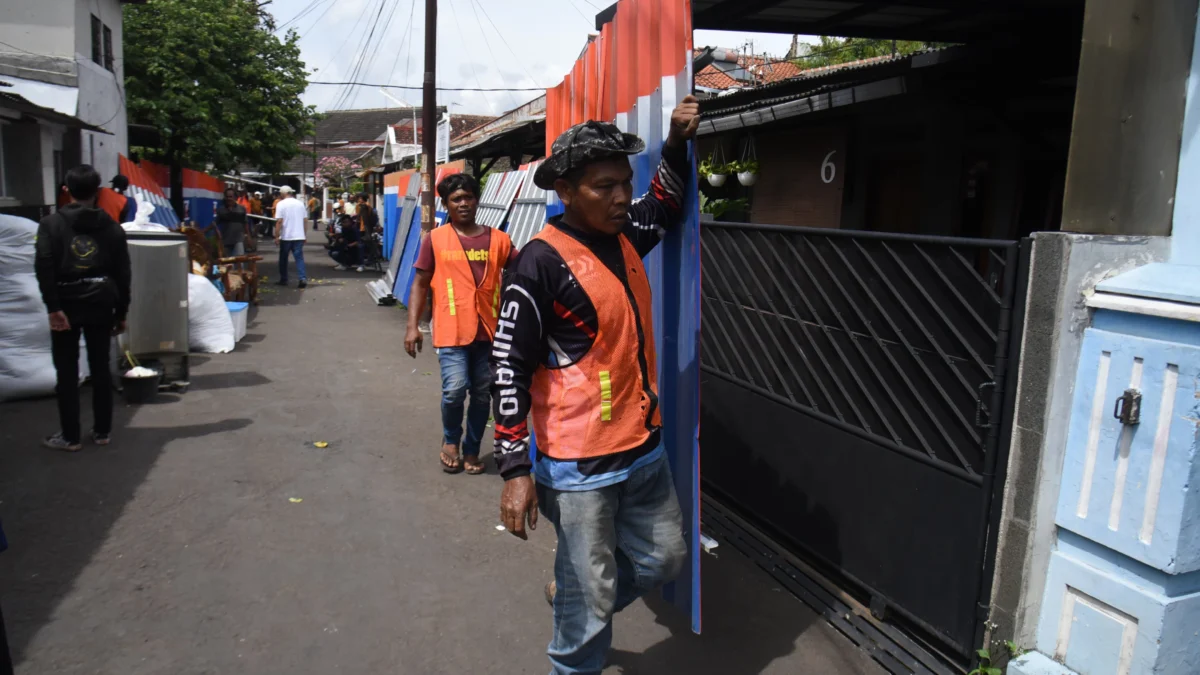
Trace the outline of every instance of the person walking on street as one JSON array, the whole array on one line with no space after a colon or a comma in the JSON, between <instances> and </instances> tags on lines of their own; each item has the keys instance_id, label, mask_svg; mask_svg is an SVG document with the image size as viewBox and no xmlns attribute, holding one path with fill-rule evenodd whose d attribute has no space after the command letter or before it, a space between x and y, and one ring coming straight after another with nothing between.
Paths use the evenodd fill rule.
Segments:
<instances>
[{"instance_id":1,"label":"person walking on street","mask_svg":"<svg viewBox=\"0 0 1200 675\"><path fill-rule=\"evenodd\" d=\"M93 417L92 441L98 445L108 445L112 432L113 398L109 356L111 338L123 332L130 299L130 261L125 232L108 214L96 206L101 177L91 166L82 165L68 172L66 182L73 203L40 221L36 243L35 271L43 300L49 315L52 355L57 374L56 390L61 431L43 440L45 447L74 452L82 449L81 436L78 365L80 335L84 336L92 383Z\"/></svg>"},{"instance_id":2,"label":"person walking on street","mask_svg":"<svg viewBox=\"0 0 1200 675\"><path fill-rule=\"evenodd\" d=\"M288 254L295 258L298 278L298 289L304 289L308 285L303 251L306 240L305 217L306 215L304 205L294 197L294 190L287 185L280 188L281 198L275 205L274 214L275 220L275 241L279 248L279 268L280 278L275 284L283 286L288 285Z\"/></svg>"},{"instance_id":3,"label":"person walking on street","mask_svg":"<svg viewBox=\"0 0 1200 675\"><path fill-rule=\"evenodd\" d=\"M224 257L233 257L245 255L245 243L247 236L246 232L248 224L247 209L239 202L236 190L232 188L226 188L224 195L224 202L216 208L215 221L221 236Z\"/></svg>"},{"instance_id":4,"label":"person walking on street","mask_svg":"<svg viewBox=\"0 0 1200 675\"><path fill-rule=\"evenodd\" d=\"M447 206L450 222L423 236L415 265L416 273L411 292L405 348L414 359L424 340L418 324L432 287L434 317L432 342L437 351L442 376L442 396L441 409L444 431L439 460L446 473L466 472L473 475L485 473L485 467L479 458L480 446L490 413L490 389L489 356L497 329L501 274L513 254L511 239L503 232L478 224L475 219L480 193L479 183L466 173L446 177L437 187L438 194ZM463 407L469 390L470 396L467 412L466 435L463 439Z\"/></svg>"},{"instance_id":5,"label":"person walking on street","mask_svg":"<svg viewBox=\"0 0 1200 675\"><path fill-rule=\"evenodd\" d=\"M506 530L524 540L537 523L538 509L555 527L558 537L553 581L546 585L546 597L553 607L554 627L548 653L555 675L600 674L612 642L612 617L647 592L676 577L686 559L681 510L662 443L650 286L641 260L660 242L660 231L676 226L683 216L689 172L687 141L694 137L699 121L697 100L689 95L675 108L658 170L642 200L632 200L632 171L627 157L644 151L644 142L611 124L589 121L568 129L552 145L551 155L534 174L536 186L557 192L565 208L523 250L508 273L491 358L495 420L495 455L504 483L500 504ZM530 460L527 416L532 418L538 456Z\"/></svg>"},{"instance_id":6,"label":"person walking on street","mask_svg":"<svg viewBox=\"0 0 1200 675\"><path fill-rule=\"evenodd\" d=\"M315 193L309 197L307 204L307 210L315 232L319 226L318 224L320 214L319 209L320 202Z\"/></svg>"}]
</instances>

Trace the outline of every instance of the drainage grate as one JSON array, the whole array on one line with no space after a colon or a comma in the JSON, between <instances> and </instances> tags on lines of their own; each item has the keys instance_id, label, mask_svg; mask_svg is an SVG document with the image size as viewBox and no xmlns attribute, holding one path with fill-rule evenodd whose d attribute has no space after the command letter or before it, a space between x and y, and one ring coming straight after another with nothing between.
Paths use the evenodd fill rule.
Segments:
<instances>
[{"instance_id":1,"label":"drainage grate","mask_svg":"<svg viewBox=\"0 0 1200 675\"><path fill-rule=\"evenodd\" d=\"M868 609L849 597L806 565L776 545L755 528L705 495L703 499L702 526L704 533L734 548L767 572L796 597L820 615L858 647L865 650L884 668L895 675L958 675L961 671L955 670L892 625L876 620Z\"/></svg>"}]
</instances>

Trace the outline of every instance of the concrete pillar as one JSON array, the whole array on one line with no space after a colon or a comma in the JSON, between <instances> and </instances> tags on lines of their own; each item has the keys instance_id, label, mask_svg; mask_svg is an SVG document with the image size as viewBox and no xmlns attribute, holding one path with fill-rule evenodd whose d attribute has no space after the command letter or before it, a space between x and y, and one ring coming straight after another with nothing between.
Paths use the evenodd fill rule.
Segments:
<instances>
[{"instance_id":1,"label":"concrete pillar","mask_svg":"<svg viewBox=\"0 0 1200 675\"><path fill-rule=\"evenodd\" d=\"M1178 98L1181 124L1172 127L1173 110L1158 111L1159 130L1141 129L1147 137L1147 150L1133 149L1132 137L1114 141L1131 164L1076 171L1074 146L1068 186L1111 186L1109 221L1119 231L1171 232L1169 262L1151 263L1097 283L1084 302L1093 315L1078 354L1060 478L1052 488L1054 536L1037 617L1035 652L1010 663L1010 674L1077 672L1089 675L1200 673L1200 501L1200 265L1200 150L1192 146L1200 124L1200 48L1194 0L1089 2L1089 22L1094 4L1118 21L1132 21L1138 41L1116 30L1108 37L1127 55L1124 64L1109 60L1115 85L1145 79L1146 95L1168 106ZM1176 54L1186 50L1190 66L1186 78L1173 77L1174 62L1157 63L1141 58L1146 52ZM1076 217L1099 218L1077 195L1067 200ZM1182 144L1168 144L1162 134L1182 129ZM1173 43L1138 48L1139 39ZM1186 22L1187 41L1178 38L1181 22ZM1110 6L1125 5L1124 18ZM1174 174L1167 191L1163 176Z\"/></svg>"},{"instance_id":2,"label":"concrete pillar","mask_svg":"<svg viewBox=\"0 0 1200 675\"><path fill-rule=\"evenodd\" d=\"M1103 234L1170 235L1172 206L1183 113L1183 85L1189 71L1197 0L1087 0L1062 222L1063 231Z\"/></svg>"}]
</instances>

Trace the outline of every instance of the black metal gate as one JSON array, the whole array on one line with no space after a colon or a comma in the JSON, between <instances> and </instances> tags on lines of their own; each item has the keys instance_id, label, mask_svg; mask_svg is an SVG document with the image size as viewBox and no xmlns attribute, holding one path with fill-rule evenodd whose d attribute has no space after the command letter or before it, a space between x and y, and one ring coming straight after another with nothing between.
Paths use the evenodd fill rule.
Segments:
<instances>
[{"instance_id":1,"label":"black metal gate","mask_svg":"<svg viewBox=\"0 0 1200 675\"><path fill-rule=\"evenodd\" d=\"M894 611L963 656L975 648L990 580L988 532L1008 364L1013 303L1019 267L1019 242L902 235L768 225L705 223L702 227L702 457L706 486L794 547L801 549L868 595L873 610Z\"/></svg>"}]
</instances>

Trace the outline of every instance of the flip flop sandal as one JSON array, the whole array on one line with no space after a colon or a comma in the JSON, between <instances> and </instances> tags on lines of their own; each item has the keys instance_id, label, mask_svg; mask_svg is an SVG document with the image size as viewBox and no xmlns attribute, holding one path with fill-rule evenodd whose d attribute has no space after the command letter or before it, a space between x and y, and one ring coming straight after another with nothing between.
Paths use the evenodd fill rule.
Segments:
<instances>
[{"instance_id":1,"label":"flip flop sandal","mask_svg":"<svg viewBox=\"0 0 1200 675\"><path fill-rule=\"evenodd\" d=\"M476 463L468 463L464 461L464 466L465 470L468 475L480 475L486 473L486 464L480 460Z\"/></svg>"},{"instance_id":2,"label":"flip flop sandal","mask_svg":"<svg viewBox=\"0 0 1200 675\"><path fill-rule=\"evenodd\" d=\"M462 456L458 455L448 455L444 449L440 453L439 459L444 472L450 474L456 474L462 472L464 469Z\"/></svg>"}]
</instances>

